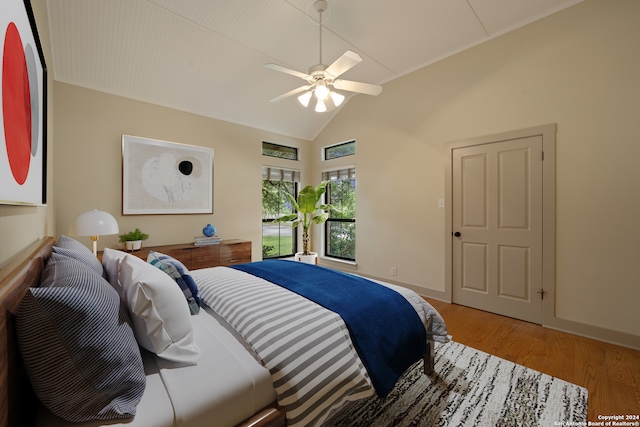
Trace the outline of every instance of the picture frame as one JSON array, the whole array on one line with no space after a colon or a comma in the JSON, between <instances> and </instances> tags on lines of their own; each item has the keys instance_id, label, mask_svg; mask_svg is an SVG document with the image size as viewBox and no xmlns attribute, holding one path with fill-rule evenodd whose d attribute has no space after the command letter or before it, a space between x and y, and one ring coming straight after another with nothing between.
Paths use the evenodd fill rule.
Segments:
<instances>
[{"instance_id":1,"label":"picture frame","mask_svg":"<svg viewBox=\"0 0 640 427\"><path fill-rule=\"evenodd\" d=\"M213 214L213 149L197 146L127 135L122 135L122 215L168 214Z\"/></svg>"},{"instance_id":2,"label":"picture frame","mask_svg":"<svg viewBox=\"0 0 640 427\"><path fill-rule=\"evenodd\" d=\"M29 0L8 0L0 2L0 46L2 46L2 67L0 67L0 97L2 104L0 119L0 204L43 206L47 203L47 69L31 5Z\"/></svg>"}]
</instances>

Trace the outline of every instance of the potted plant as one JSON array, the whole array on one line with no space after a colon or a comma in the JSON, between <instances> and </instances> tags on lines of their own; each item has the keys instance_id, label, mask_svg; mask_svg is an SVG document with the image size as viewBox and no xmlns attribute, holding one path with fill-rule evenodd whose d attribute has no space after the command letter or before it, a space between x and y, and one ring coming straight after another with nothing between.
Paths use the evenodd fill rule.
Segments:
<instances>
[{"instance_id":1,"label":"potted plant","mask_svg":"<svg viewBox=\"0 0 640 427\"><path fill-rule=\"evenodd\" d=\"M309 185L303 188L298 194L297 201L292 195L287 194L296 212L292 214L284 215L273 220L273 222L282 223L291 221L292 229L302 224L303 234L302 232L303 251L295 254L296 260L312 264L317 264L317 253L310 252L310 238L309 231L311 224L322 224L328 219L329 215L327 211L332 210L338 212L336 208L329 204L321 204L322 196L326 191L327 181L321 183L316 187Z\"/></svg>"},{"instance_id":2,"label":"potted plant","mask_svg":"<svg viewBox=\"0 0 640 427\"><path fill-rule=\"evenodd\" d=\"M138 228L136 228L135 231L131 231L125 234L119 235L119 241L125 244L125 250L139 250L142 246L142 241L148 239L149 235L144 233Z\"/></svg>"}]
</instances>

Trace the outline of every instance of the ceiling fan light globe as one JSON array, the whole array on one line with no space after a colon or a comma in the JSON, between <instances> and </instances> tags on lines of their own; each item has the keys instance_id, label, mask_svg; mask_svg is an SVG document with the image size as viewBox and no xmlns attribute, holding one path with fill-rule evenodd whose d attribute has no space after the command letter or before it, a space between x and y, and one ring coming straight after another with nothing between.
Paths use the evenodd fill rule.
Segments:
<instances>
[{"instance_id":1,"label":"ceiling fan light globe","mask_svg":"<svg viewBox=\"0 0 640 427\"><path fill-rule=\"evenodd\" d=\"M329 95L329 89L325 86L327 85L317 85L315 92L316 96L319 101L323 101L326 100Z\"/></svg>"},{"instance_id":2,"label":"ceiling fan light globe","mask_svg":"<svg viewBox=\"0 0 640 427\"><path fill-rule=\"evenodd\" d=\"M298 97L299 102L305 107L308 107L310 100L312 96L312 92L310 91L308 91Z\"/></svg>"},{"instance_id":3,"label":"ceiling fan light globe","mask_svg":"<svg viewBox=\"0 0 640 427\"><path fill-rule=\"evenodd\" d=\"M315 111L318 112L326 112L327 110L325 103L321 100L319 99L316 106Z\"/></svg>"},{"instance_id":4,"label":"ceiling fan light globe","mask_svg":"<svg viewBox=\"0 0 640 427\"><path fill-rule=\"evenodd\" d=\"M342 95L336 92L330 92L330 96L333 102L336 107L340 106L343 101L344 101L345 97Z\"/></svg>"}]
</instances>

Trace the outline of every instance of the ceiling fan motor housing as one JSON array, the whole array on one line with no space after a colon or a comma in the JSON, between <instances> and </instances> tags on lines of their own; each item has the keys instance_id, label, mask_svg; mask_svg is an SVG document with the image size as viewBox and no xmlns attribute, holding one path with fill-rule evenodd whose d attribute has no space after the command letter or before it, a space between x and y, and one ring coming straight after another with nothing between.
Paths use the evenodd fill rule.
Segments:
<instances>
[{"instance_id":1,"label":"ceiling fan motor housing","mask_svg":"<svg viewBox=\"0 0 640 427\"><path fill-rule=\"evenodd\" d=\"M323 64L318 64L309 68L309 70L308 74L312 76L315 80L321 79L325 79L327 77L327 73L325 71L327 68L327 66Z\"/></svg>"}]
</instances>

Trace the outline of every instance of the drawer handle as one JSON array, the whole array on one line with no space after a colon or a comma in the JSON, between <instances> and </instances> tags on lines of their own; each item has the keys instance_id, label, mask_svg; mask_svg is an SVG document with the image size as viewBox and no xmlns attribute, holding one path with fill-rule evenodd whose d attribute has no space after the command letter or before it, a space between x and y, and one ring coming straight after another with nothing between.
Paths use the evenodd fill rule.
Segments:
<instances>
[{"instance_id":1,"label":"drawer handle","mask_svg":"<svg viewBox=\"0 0 640 427\"><path fill-rule=\"evenodd\" d=\"M238 259L233 259L229 260L229 262L230 264L239 262L242 260Z\"/></svg>"}]
</instances>

